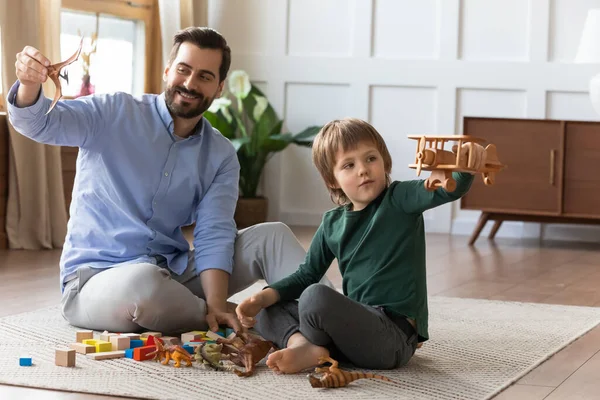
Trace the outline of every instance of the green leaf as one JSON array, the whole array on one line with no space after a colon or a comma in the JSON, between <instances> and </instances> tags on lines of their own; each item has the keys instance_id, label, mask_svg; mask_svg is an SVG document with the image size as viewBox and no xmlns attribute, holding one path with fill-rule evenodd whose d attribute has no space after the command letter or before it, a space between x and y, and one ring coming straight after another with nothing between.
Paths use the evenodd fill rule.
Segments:
<instances>
[{"instance_id":1,"label":"green leaf","mask_svg":"<svg viewBox=\"0 0 600 400\"><path fill-rule=\"evenodd\" d=\"M216 129L224 136L229 139L233 139L235 136L235 131L236 127L235 122L229 123L221 111L216 112L218 113L213 113L206 111L203 115L215 129Z\"/></svg>"},{"instance_id":2,"label":"green leaf","mask_svg":"<svg viewBox=\"0 0 600 400\"><path fill-rule=\"evenodd\" d=\"M234 147L236 151L237 153L243 145L249 143L250 141L251 140L247 137L242 137L244 138L238 138L230 139L230 140Z\"/></svg>"},{"instance_id":3,"label":"green leaf","mask_svg":"<svg viewBox=\"0 0 600 400\"><path fill-rule=\"evenodd\" d=\"M312 126L307 128L299 133L293 136L293 142L298 145L308 147L312 147L312 142L313 144L314 139L321 129L321 126Z\"/></svg>"}]
</instances>

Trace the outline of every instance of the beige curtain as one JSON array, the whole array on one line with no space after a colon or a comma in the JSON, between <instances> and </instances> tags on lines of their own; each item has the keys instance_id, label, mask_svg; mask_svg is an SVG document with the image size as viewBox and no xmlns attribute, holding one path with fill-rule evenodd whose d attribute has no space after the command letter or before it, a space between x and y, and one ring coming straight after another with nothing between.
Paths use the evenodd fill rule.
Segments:
<instances>
[{"instance_id":1,"label":"beige curtain","mask_svg":"<svg viewBox=\"0 0 600 400\"><path fill-rule=\"evenodd\" d=\"M38 144L20 134L11 127L9 129L9 190L6 227L10 249L48 249L62 247L65 238L67 218L63 188L60 147ZM16 80L14 63L16 54L27 45L36 47L53 62L60 62L60 0L0 0L0 22L2 29L2 77L4 90L6 94ZM49 79L44 86L44 92L47 97L52 97L55 91Z\"/></svg>"}]
</instances>

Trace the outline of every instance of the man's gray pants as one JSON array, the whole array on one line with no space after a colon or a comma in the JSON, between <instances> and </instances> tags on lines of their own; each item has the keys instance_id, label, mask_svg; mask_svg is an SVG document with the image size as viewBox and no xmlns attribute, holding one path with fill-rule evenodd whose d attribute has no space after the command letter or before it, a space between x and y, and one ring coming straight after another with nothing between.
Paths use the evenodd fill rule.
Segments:
<instances>
[{"instance_id":1,"label":"man's gray pants","mask_svg":"<svg viewBox=\"0 0 600 400\"><path fill-rule=\"evenodd\" d=\"M123 332L155 331L174 333L207 329L206 316L207 308L200 278L195 271L193 251L191 251L187 269L182 275L172 274L166 267L149 263L131 264L105 269L95 269L81 266L77 272L77 277L66 284L62 299L62 314L71 325L87 329ZM229 280L229 296L247 288L262 278L270 285L296 271L305 258L306 252L288 227L281 223L264 223L240 230L236 238L233 271ZM324 277L321 282L333 286L328 278Z\"/></svg>"}]
</instances>

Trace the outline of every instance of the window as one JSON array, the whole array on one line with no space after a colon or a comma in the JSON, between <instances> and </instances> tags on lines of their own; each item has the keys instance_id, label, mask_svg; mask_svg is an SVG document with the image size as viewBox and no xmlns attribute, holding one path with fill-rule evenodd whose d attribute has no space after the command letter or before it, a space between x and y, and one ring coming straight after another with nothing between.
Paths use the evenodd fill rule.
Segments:
<instances>
[{"instance_id":1,"label":"window","mask_svg":"<svg viewBox=\"0 0 600 400\"><path fill-rule=\"evenodd\" d=\"M73 97L86 92L81 90L84 76L84 60L89 54L89 72L90 82L95 93L104 93L120 91L135 94L142 94L144 89L145 57L145 25L143 21L123 18L105 14L62 9L61 14L61 33L60 38L61 60L66 60L77 50L81 37L85 37L79 59L68 67L68 83L63 82L63 94L67 97ZM96 43L92 44L92 33L97 35Z\"/></svg>"}]
</instances>

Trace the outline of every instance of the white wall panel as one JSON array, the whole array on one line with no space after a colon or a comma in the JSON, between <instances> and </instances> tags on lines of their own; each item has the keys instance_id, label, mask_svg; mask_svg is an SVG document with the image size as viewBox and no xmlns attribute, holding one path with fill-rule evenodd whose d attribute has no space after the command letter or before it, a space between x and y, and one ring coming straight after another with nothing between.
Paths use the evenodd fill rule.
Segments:
<instances>
[{"instance_id":1,"label":"white wall panel","mask_svg":"<svg viewBox=\"0 0 600 400\"><path fill-rule=\"evenodd\" d=\"M524 0L463 0L461 11L461 58L465 60L501 61L526 61L528 58L529 2Z\"/></svg>"},{"instance_id":2,"label":"white wall panel","mask_svg":"<svg viewBox=\"0 0 600 400\"><path fill-rule=\"evenodd\" d=\"M292 211L308 213L307 218L316 218L316 222L319 223L321 213L335 206L330 200L328 192L318 172L312 162L310 149L297 147L292 145L287 148L282 155L283 164L282 169L283 180L281 189L282 201L282 208L288 212ZM288 83L286 87L286 125L290 132L297 133L311 125L321 125L334 119L350 116L350 88L346 85L329 85Z\"/></svg>"},{"instance_id":3,"label":"white wall panel","mask_svg":"<svg viewBox=\"0 0 600 400\"><path fill-rule=\"evenodd\" d=\"M414 154L414 146L405 136L412 133L461 134L463 115L471 116L600 120L594 113L587 94L590 79L600 71L599 64L572 64L587 11L591 8L600 8L600 0L233 0L209 0L210 26L223 32L233 47L233 67L245 69L265 92L290 129L296 132L312 124L323 124L331 119L352 116L369 120L384 136L394 157L393 177L397 179L413 179L417 175L407 165ZM293 224L317 225L322 212L333 207L320 177L312 164L310 149L291 147L273 158L265 172L263 189L270 203L270 219ZM428 214L427 232L472 233L478 213L461 212L457 202L437 208ZM498 236L549 236L563 239L588 237L597 231L574 228L567 231L557 224L542 230L539 225L505 222Z\"/></svg>"},{"instance_id":4,"label":"white wall panel","mask_svg":"<svg viewBox=\"0 0 600 400\"><path fill-rule=\"evenodd\" d=\"M550 119L573 120L579 120L588 121L592 120L599 121L600 117L594 110L588 93L576 92L547 92L547 113L546 118Z\"/></svg>"},{"instance_id":5,"label":"white wall panel","mask_svg":"<svg viewBox=\"0 0 600 400\"><path fill-rule=\"evenodd\" d=\"M438 58L439 50L439 0L422 0L418 1L408 0L375 0L374 5L373 40L373 56L381 58L422 59L433 59Z\"/></svg>"},{"instance_id":6,"label":"white wall panel","mask_svg":"<svg viewBox=\"0 0 600 400\"><path fill-rule=\"evenodd\" d=\"M352 52L352 34L354 30L354 18L353 1L339 0L289 0L288 54L293 55L316 56L350 56Z\"/></svg>"},{"instance_id":7,"label":"white wall panel","mask_svg":"<svg viewBox=\"0 0 600 400\"><path fill-rule=\"evenodd\" d=\"M575 57L588 10L594 8L600 8L600 0L550 0L550 30L549 57L551 61L571 63Z\"/></svg>"},{"instance_id":8,"label":"white wall panel","mask_svg":"<svg viewBox=\"0 0 600 400\"><path fill-rule=\"evenodd\" d=\"M208 23L211 28L216 29L225 37L234 54L266 54L269 50L269 29L264 29L270 27L271 21L270 14L264 10L269 10L269 0L239 0L213 1L208 2Z\"/></svg>"}]
</instances>

